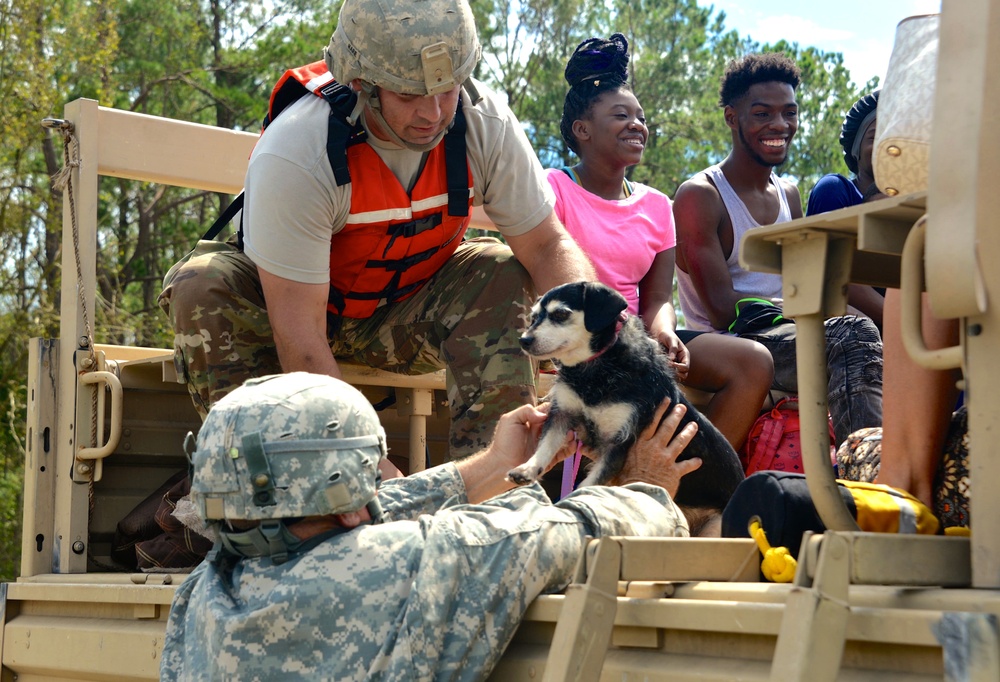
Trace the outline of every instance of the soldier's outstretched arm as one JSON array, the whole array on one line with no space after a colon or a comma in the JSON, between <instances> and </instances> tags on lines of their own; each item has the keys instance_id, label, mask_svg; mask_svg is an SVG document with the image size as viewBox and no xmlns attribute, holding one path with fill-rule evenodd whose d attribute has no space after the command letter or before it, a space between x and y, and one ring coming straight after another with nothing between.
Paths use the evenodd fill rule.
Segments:
<instances>
[{"instance_id":1,"label":"soldier's outstretched arm","mask_svg":"<svg viewBox=\"0 0 1000 682\"><path fill-rule=\"evenodd\" d=\"M492 443L488 449L458 462L457 466L465 484L469 502L478 503L512 488L514 484L506 479L506 473L511 469L527 461L536 449L542 425L547 417L549 404L538 406L524 405L503 415L499 420ZM568 432L563 447L553 459L552 466L573 453L573 442Z\"/></svg>"}]
</instances>

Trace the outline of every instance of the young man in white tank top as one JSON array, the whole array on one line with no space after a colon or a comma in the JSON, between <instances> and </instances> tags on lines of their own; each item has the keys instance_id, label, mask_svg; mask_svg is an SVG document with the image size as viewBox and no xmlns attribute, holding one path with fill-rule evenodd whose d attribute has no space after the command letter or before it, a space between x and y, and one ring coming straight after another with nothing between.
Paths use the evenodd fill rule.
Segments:
<instances>
[{"instance_id":1,"label":"young man in white tank top","mask_svg":"<svg viewBox=\"0 0 1000 682\"><path fill-rule=\"evenodd\" d=\"M799 83L799 68L783 54L752 54L729 64L719 92L726 123L732 132L733 147L726 159L689 179L677 190L673 208L678 237L677 256L679 297L688 328L727 333L737 316L738 302L746 298L767 299L781 306L781 276L747 271L739 266L737 249L743 232L756 227L788 221L803 216L798 188L772 171L784 162L798 125L795 91ZM869 317L850 315L826 320L830 410L838 443L856 429L882 424L882 342L877 328ZM788 321L739 334L763 343L773 354L775 371L774 389L797 393L794 324Z\"/></svg>"}]
</instances>

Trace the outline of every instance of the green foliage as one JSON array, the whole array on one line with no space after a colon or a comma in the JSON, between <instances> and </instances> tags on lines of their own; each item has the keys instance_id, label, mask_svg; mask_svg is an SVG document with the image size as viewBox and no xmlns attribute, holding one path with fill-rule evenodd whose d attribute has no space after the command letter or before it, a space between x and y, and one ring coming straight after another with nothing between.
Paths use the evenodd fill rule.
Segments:
<instances>
[{"instance_id":1,"label":"green foliage","mask_svg":"<svg viewBox=\"0 0 1000 682\"><path fill-rule=\"evenodd\" d=\"M0 581L11 581L19 576L21 532L21 515L23 475L23 470L19 468L14 470L0 472Z\"/></svg>"},{"instance_id":2,"label":"green foliage","mask_svg":"<svg viewBox=\"0 0 1000 682\"><path fill-rule=\"evenodd\" d=\"M4 428L0 430L0 581L15 579L19 574L24 447L21 434L25 420L23 387L8 383L0 393L5 399L0 408Z\"/></svg>"}]
</instances>

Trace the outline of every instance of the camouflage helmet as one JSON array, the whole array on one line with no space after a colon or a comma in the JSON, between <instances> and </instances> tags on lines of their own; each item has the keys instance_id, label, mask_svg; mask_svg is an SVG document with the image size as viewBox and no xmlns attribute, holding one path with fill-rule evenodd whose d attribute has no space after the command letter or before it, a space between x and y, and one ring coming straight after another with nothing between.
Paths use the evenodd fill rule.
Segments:
<instances>
[{"instance_id":1,"label":"camouflage helmet","mask_svg":"<svg viewBox=\"0 0 1000 682\"><path fill-rule=\"evenodd\" d=\"M207 415L191 455L192 471L191 498L205 521L282 519L327 514L340 514L360 510L374 500L379 477L378 462L387 455L385 435L375 411L363 394L348 384L328 376L298 372L250 380L216 403Z\"/></svg>"},{"instance_id":2,"label":"camouflage helmet","mask_svg":"<svg viewBox=\"0 0 1000 682\"><path fill-rule=\"evenodd\" d=\"M478 62L481 50L472 11L466 0L345 0L340 12L338 23L325 54L326 63L336 81L347 84L356 79L399 93L417 95L434 95L449 91L468 80Z\"/></svg>"}]
</instances>

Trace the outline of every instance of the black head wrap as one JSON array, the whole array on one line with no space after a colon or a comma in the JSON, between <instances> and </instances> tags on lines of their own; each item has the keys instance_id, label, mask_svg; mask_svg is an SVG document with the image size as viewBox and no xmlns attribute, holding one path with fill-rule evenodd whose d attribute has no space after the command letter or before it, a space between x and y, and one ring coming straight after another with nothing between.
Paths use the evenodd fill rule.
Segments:
<instances>
[{"instance_id":1,"label":"black head wrap","mask_svg":"<svg viewBox=\"0 0 1000 682\"><path fill-rule=\"evenodd\" d=\"M861 97L853 106L847 114L843 123L839 140L844 152L845 161L851 172L857 174L858 170L858 157L861 141L865 131L877 114L877 104L880 91L878 90Z\"/></svg>"},{"instance_id":2,"label":"black head wrap","mask_svg":"<svg viewBox=\"0 0 1000 682\"><path fill-rule=\"evenodd\" d=\"M571 87L588 87L599 88L604 80L609 86L614 85L619 86L627 82L629 56L628 52L629 42L622 33L615 33L607 40L600 38L591 38L584 41L576 48L565 69L565 78Z\"/></svg>"},{"instance_id":3,"label":"black head wrap","mask_svg":"<svg viewBox=\"0 0 1000 682\"><path fill-rule=\"evenodd\" d=\"M595 100L604 92L628 87L629 43L623 34L615 33L609 39L591 38L584 41L577 47L567 64L564 75L571 88L566 97L560 128L561 135L570 149L579 152L572 128L574 121L584 118Z\"/></svg>"}]
</instances>

